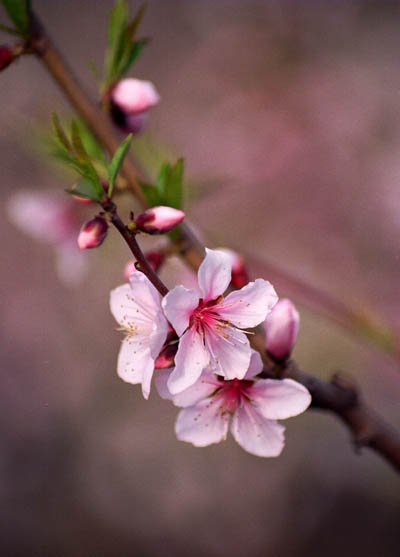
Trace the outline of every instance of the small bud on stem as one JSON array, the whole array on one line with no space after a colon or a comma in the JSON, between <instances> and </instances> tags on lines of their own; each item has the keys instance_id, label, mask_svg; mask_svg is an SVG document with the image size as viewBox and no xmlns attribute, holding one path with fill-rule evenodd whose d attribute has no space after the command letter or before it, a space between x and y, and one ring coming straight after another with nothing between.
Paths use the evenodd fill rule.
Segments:
<instances>
[{"instance_id":1,"label":"small bud on stem","mask_svg":"<svg viewBox=\"0 0 400 557\"><path fill-rule=\"evenodd\" d=\"M106 221L103 217L97 216L92 219L84 223L80 231L78 238L78 245L81 250L86 249L91 249L100 246L103 242L107 234L108 226Z\"/></svg>"},{"instance_id":2,"label":"small bud on stem","mask_svg":"<svg viewBox=\"0 0 400 557\"><path fill-rule=\"evenodd\" d=\"M160 234L168 232L177 226L186 217L184 212L174 208L165 206L159 206L148 209L139 215L136 220L137 229L150 234Z\"/></svg>"},{"instance_id":3,"label":"small bud on stem","mask_svg":"<svg viewBox=\"0 0 400 557\"><path fill-rule=\"evenodd\" d=\"M287 299L283 299L278 301L267 317L265 322L266 336L266 350L272 359L278 362L281 362L289 358L295 344L299 327L299 315L293 303Z\"/></svg>"}]
</instances>

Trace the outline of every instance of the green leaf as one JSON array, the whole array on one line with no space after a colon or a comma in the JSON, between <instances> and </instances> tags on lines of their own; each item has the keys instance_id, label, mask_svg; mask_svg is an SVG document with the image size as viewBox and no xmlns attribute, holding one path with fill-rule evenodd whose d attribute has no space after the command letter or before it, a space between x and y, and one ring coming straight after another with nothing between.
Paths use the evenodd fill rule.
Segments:
<instances>
[{"instance_id":1,"label":"green leaf","mask_svg":"<svg viewBox=\"0 0 400 557\"><path fill-rule=\"evenodd\" d=\"M79 119L75 119L75 124L83 143L85 149L90 158L100 162L102 165L106 166L106 160L103 149L101 145L93 134L83 121Z\"/></svg>"},{"instance_id":2,"label":"green leaf","mask_svg":"<svg viewBox=\"0 0 400 557\"><path fill-rule=\"evenodd\" d=\"M126 46L126 30L128 23L128 10L126 0L118 0L114 6L110 14L108 33L108 47L106 57L106 80L108 84L117 78L117 68L120 62L121 55Z\"/></svg>"},{"instance_id":3,"label":"green leaf","mask_svg":"<svg viewBox=\"0 0 400 557\"><path fill-rule=\"evenodd\" d=\"M122 77L129 69L140 55L143 49L147 44L150 40L148 38L144 38L134 42L130 47L128 54L121 61L120 66L118 70L118 74Z\"/></svg>"},{"instance_id":4,"label":"green leaf","mask_svg":"<svg viewBox=\"0 0 400 557\"><path fill-rule=\"evenodd\" d=\"M141 5L134 18L131 22L127 27L127 39L132 42L135 37L136 33L137 30L143 18L146 9L146 5L145 3Z\"/></svg>"},{"instance_id":5,"label":"green leaf","mask_svg":"<svg viewBox=\"0 0 400 557\"><path fill-rule=\"evenodd\" d=\"M181 157L170 170L164 192L164 197L167 205L179 209L182 207L182 185L184 166L184 161Z\"/></svg>"},{"instance_id":6,"label":"green leaf","mask_svg":"<svg viewBox=\"0 0 400 557\"><path fill-rule=\"evenodd\" d=\"M109 182L108 197L111 198L112 196L115 180L118 174L131 145L132 138L132 134L129 134L121 144L115 152L111 161L109 168Z\"/></svg>"},{"instance_id":7,"label":"green leaf","mask_svg":"<svg viewBox=\"0 0 400 557\"><path fill-rule=\"evenodd\" d=\"M64 147L68 152L72 152L72 147L61 125L58 117L56 113L52 112L52 122L56 137L63 148Z\"/></svg>"},{"instance_id":8,"label":"green leaf","mask_svg":"<svg viewBox=\"0 0 400 557\"><path fill-rule=\"evenodd\" d=\"M155 186L153 185L148 184L140 182L140 185L143 192L150 207L152 207L164 204L159 192Z\"/></svg>"},{"instance_id":9,"label":"green leaf","mask_svg":"<svg viewBox=\"0 0 400 557\"><path fill-rule=\"evenodd\" d=\"M92 182L89 178L83 178L75 185L72 188L65 190L68 193L84 199L89 199L96 202L101 202L103 195L99 195L96 184Z\"/></svg>"},{"instance_id":10,"label":"green leaf","mask_svg":"<svg viewBox=\"0 0 400 557\"><path fill-rule=\"evenodd\" d=\"M24 36L28 36L29 32L30 14L30 0L1 0L2 3L8 15L13 22L15 26L18 33Z\"/></svg>"}]
</instances>

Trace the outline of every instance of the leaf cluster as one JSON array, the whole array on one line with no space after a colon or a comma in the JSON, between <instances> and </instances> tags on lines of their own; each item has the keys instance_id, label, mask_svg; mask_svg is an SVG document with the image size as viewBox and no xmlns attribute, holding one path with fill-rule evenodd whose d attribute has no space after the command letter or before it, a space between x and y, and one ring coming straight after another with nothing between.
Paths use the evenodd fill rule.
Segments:
<instances>
[{"instance_id":1,"label":"leaf cluster","mask_svg":"<svg viewBox=\"0 0 400 557\"><path fill-rule=\"evenodd\" d=\"M1 3L15 27L14 29L4 25L0 25L0 29L10 34L20 36L26 39L29 35L30 21L30 12L31 4L30 0L1 0Z\"/></svg>"},{"instance_id":2,"label":"leaf cluster","mask_svg":"<svg viewBox=\"0 0 400 557\"><path fill-rule=\"evenodd\" d=\"M136 34L140 23L143 17L146 5L142 5L139 9L133 20L129 21L129 14L126 0L117 0L115 5L110 14L108 33L108 42L105 60L104 77L104 81L103 85L105 89L109 88L112 84L122 78L137 59L141 53L148 40L147 38L136 39Z\"/></svg>"},{"instance_id":3,"label":"leaf cluster","mask_svg":"<svg viewBox=\"0 0 400 557\"><path fill-rule=\"evenodd\" d=\"M142 189L150 206L155 206L160 205L169 206L181 210L183 198L183 183L184 159L180 157L175 164L165 163L162 165L155 184L153 185L142 183L141 184Z\"/></svg>"},{"instance_id":4,"label":"leaf cluster","mask_svg":"<svg viewBox=\"0 0 400 557\"><path fill-rule=\"evenodd\" d=\"M57 150L53 153L57 158L75 170L82 178L67 192L75 196L101 203L105 197L105 193L95 161L100 164L102 168L107 171L109 183L107 197L112 197L115 182L131 143L132 138L131 134L123 141L114 154L110 163L108 164L97 141L86 127L80 122L72 120L69 137L64 130L56 114L52 114L53 126L58 145Z\"/></svg>"}]
</instances>

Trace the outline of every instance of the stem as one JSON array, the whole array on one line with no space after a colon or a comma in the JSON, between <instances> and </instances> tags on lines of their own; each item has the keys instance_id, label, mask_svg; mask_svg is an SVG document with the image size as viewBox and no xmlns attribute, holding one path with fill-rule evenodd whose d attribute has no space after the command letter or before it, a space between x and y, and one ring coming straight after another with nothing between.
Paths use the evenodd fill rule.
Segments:
<instances>
[{"instance_id":1,"label":"stem","mask_svg":"<svg viewBox=\"0 0 400 557\"><path fill-rule=\"evenodd\" d=\"M108 201L103 206L110 216L111 221L116 228L120 233L128 245L132 253L139 264L139 269L148 278L163 297L167 294L169 290L160 279L148 262L136 240L135 236L129 230L118 215L116 207L114 203Z\"/></svg>"}]
</instances>

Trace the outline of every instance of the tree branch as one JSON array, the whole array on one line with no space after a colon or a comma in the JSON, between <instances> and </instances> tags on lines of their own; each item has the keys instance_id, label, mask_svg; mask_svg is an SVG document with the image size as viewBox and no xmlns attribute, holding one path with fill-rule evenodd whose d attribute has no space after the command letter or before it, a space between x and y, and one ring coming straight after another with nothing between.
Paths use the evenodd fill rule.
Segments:
<instances>
[{"instance_id":1,"label":"tree branch","mask_svg":"<svg viewBox=\"0 0 400 557\"><path fill-rule=\"evenodd\" d=\"M397 432L387 424L366 405L356 384L349 378L341 374L335 374L330 381L323 381L302 370L292 359L279 368L279 376L294 379L306 387L312 396L312 403L310 408L330 412L340 418L349 429L356 449L367 447L373 450L388 462L400 473L400 438ZM276 367L270 363L263 371L262 377L276 377Z\"/></svg>"}]
</instances>

